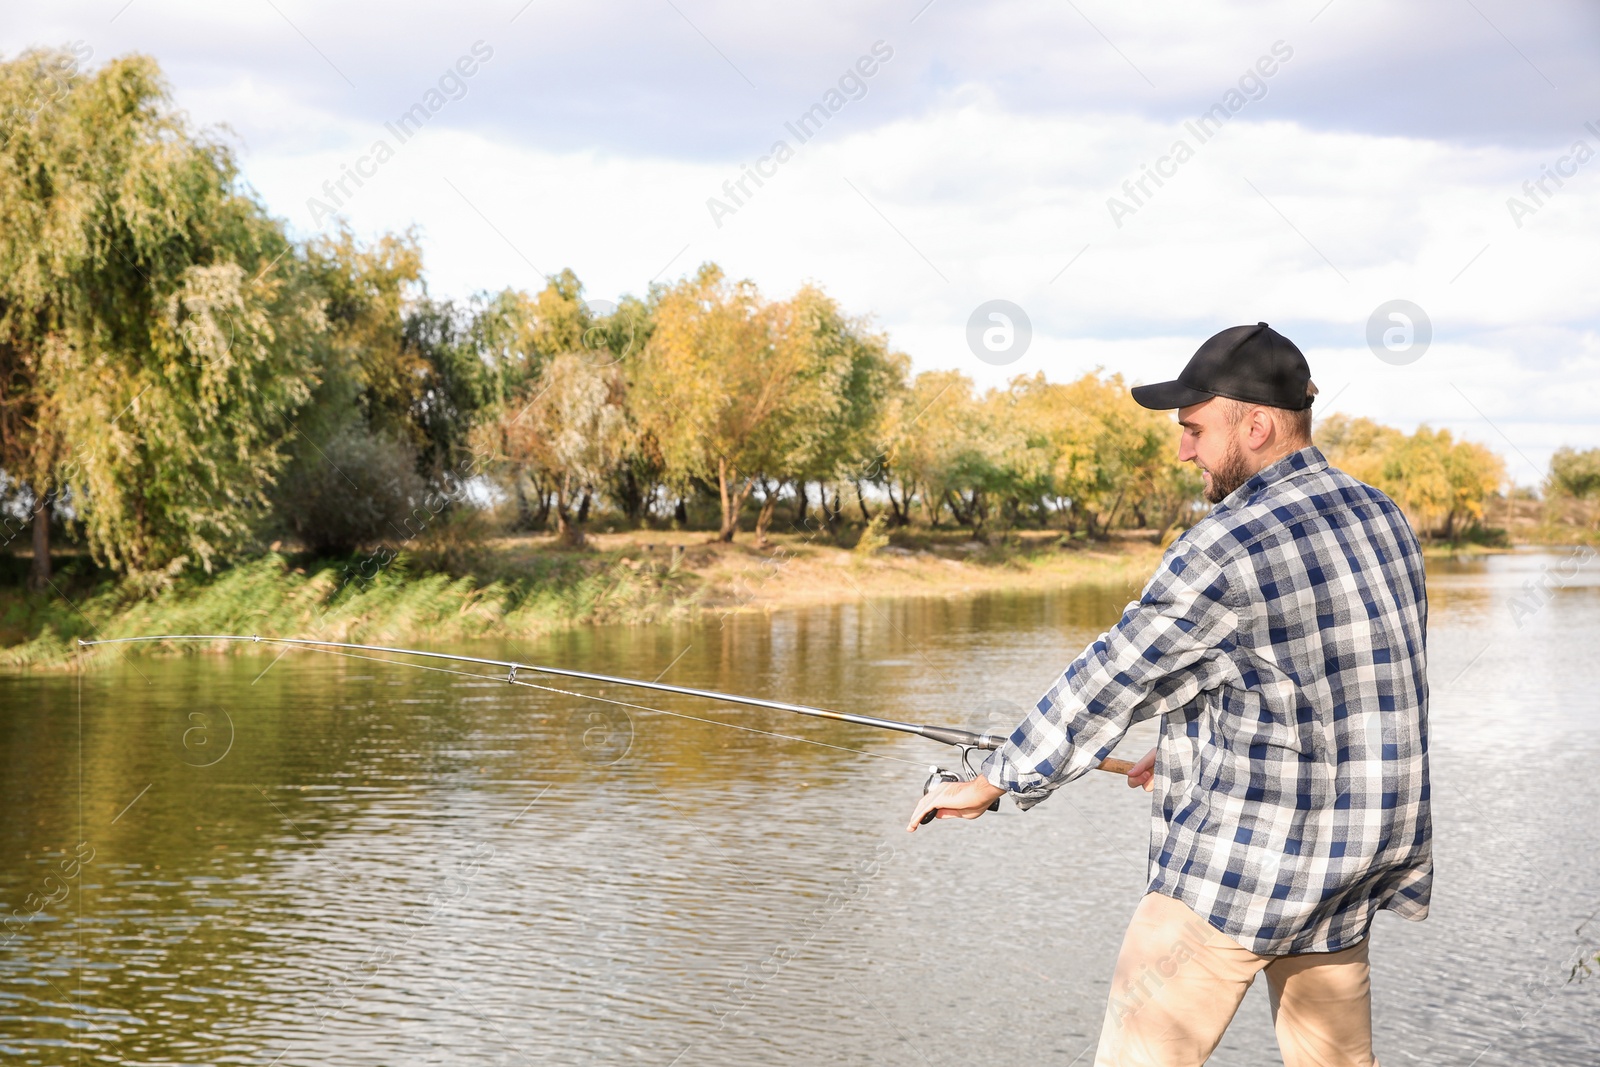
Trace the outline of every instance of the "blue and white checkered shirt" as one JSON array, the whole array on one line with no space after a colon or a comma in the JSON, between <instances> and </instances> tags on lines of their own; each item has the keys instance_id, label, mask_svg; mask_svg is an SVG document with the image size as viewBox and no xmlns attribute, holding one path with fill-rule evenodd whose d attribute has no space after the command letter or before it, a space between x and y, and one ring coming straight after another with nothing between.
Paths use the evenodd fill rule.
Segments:
<instances>
[{"instance_id":1,"label":"blue and white checkered shirt","mask_svg":"<svg viewBox=\"0 0 1600 1067\"><path fill-rule=\"evenodd\" d=\"M984 767L985 776L1026 808L1096 766L1134 722L1159 715L1160 733L1153 791L1149 890L1177 898L1241 944L1261 955L1336 951L1360 942L1380 908L1417 921L1427 914L1432 878L1430 797L1427 760L1426 598L1421 550L1400 509L1384 494L1329 466L1319 450L1309 446L1258 472L1172 545L1139 599L1067 669Z\"/></svg>"}]
</instances>

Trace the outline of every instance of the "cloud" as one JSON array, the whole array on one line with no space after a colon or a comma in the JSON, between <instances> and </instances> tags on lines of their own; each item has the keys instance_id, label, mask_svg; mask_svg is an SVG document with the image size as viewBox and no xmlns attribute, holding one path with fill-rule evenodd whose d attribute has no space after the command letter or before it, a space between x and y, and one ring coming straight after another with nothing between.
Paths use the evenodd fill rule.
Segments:
<instances>
[{"instance_id":1,"label":"cloud","mask_svg":"<svg viewBox=\"0 0 1600 1067\"><path fill-rule=\"evenodd\" d=\"M562 5L514 0L390 4L382 11L287 0L271 5L133 2L126 6L72 1L10 13L0 48L83 37L104 57L136 49L159 56L205 119L228 118L206 103L237 96L241 84L271 85L301 108L378 122L474 40L484 38L505 57L481 106L454 121L502 140L552 150L592 149L702 159L746 156L773 121L808 101L857 55L881 38L900 51L899 67L861 122L889 122L921 114L964 86L986 85L1008 111L1056 116L1095 112L1172 122L1203 108L1277 39L1297 48L1304 61L1266 105L1268 115L1310 128L1482 143L1533 145L1559 136L1580 117L1581 103L1600 98L1600 8L1581 0L1517 6L1505 0L1433 0L1375 5L1352 0L1121 6L1085 0L1074 6L1011 0L975 5L942 0L886 0L759 6L728 0ZM261 151L301 129L263 114L241 132Z\"/></svg>"},{"instance_id":2,"label":"cloud","mask_svg":"<svg viewBox=\"0 0 1600 1067\"><path fill-rule=\"evenodd\" d=\"M1105 3L816 3L771 9L718 0L663 3L390 5L382 15L280 0L277 6L134 3L122 11L73 2L14 12L0 36L0 48L84 38L100 61L133 49L155 54L198 123L227 122L243 144L245 176L303 236L315 228L307 203L479 38L496 52L464 97L443 110L343 206L360 233L421 227L434 290L447 294L542 283L541 274L573 266L594 297L614 298L712 259L777 295L816 279L853 311L870 312L919 367L960 367L987 385L1038 369L1059 380L1102 365L1143 381L1169 377L1202 339L1224 326L1267 319L1303 345L1333 406L1400 425L1447 425L1508 455L1543 463L1557 443L1600 445L1600 305L1593 291L1600 206L1600 160L1551 185L1519 228L1506 203L1544 175L1600 117L1600 63L1600 8L1568 0L1528 9L1500 0L1371 5L1350 0L1118 7ZM869 86L716 226L705 204L788 133L784 129L880 39L895 51ZM964 342L968 313L992 297L1026 307L1036 336L1024 359L999 369L976 361ZM1395 368L1366 350L1366 320L1383 301L1416 301L1433 320L1434 346L1415 364ZM1186 125L1230 92L1278 41L1292 51L1264 88L1203 143ZM1119 227L1106 204L1161 163L1181 137L1194 152L1159 185L1149 181Z\"/></svg>"}]
</instances>

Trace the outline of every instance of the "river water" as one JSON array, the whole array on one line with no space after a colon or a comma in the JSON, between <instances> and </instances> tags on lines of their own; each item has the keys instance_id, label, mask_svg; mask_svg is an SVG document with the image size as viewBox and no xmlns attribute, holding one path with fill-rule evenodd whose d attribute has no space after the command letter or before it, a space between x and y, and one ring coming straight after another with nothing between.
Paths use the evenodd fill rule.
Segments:
<instances>
[{"instance_id":1,"label":"river water","mask_svg":"<svg viewBox=\"0 0 1600 1067\"><path fill-rule=\"evenodd\" d=\"M1091 1062L1119 938L1144 886L1148 795L1096 773L1031 811L902 830L929 764L951 751L918 738L690 700L562 684L561 688L647 704L635 709L483 679L299 652L236 656L112 657L91 672L0 679L0 903L0 1055L24 1064L635 1064ZM1380 915L1373 932L1375 1031L1384 1064L1592 1065L1600 1061L1600 977L1572 977L1574 962L1600 950L1600 560L1572 566L1566 549L1432 564L1430 637L1437 880L1432 917L1420 924ZM593 630L471 651L923 721L1008 726L1137 590L1095 587L1059 593L873 602L671 627ZM1212 1063L1277 1064L1263 983L1256 984ZM1143 753L1149 728L1128 738L1121 755ZM737 724L745 731L660 713L664 710Z\"/></svg>"}]
</instances>

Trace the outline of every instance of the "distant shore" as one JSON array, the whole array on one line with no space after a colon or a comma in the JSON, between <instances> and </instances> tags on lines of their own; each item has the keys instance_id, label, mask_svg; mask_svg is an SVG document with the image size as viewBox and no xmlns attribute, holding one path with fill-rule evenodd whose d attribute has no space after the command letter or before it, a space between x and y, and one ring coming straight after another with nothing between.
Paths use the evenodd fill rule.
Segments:
<instances>
[{"instance_id":1,"label":"distant shore","mask_svg":"<svg viewBox=\"0 0 1600 1067\"><path fill-rule=\"evenodd\" d=\"M77 639L172 633L257 634L367 643L521 639L584 625L660 623L899 597L959 597L994 591L1040 591L1083 586L1117 586L1136 591L1154 570L1162 551L1154 531L1120 531L1110 540L1065 539L1058 531L1013 531L988 543L963 530L898 532L893 543L851 548L815 534L778 533L761 549L747 533L731 544L709 541L704 531L640 530L591 534L584 550L564 549L551 534L493 537L450 561L383 552L347 561L314 560L273 551L209 575L194 575L153 596L124 581L73 573L82 567L64 566L56 592L30 595L21 589L19 560L12 559L16 582L0 586L0 668L62 668L78 659ZM1504 553L1534 545L1429 544L1423 550L1431 558ZM217 643L217 652L239 647Z\"/></svg>"},{"instance_id":2,"label":"distant shore","mask_svg":"<svg viewBox=\"0 0 1600 1067\"><path fill-rule=\"evenodd\" d=\"M1057 531L1017 531L990 545L960 531L922 534L868 550L841 547L823 536L778 533L760 550L746 534L733 544L709 542L703 532L647 531L593 534L585 551L562 550L550 535L493 538L473 552L456 574L425 571L403 553L380 568L367 561L305 561L273 552L207 576L192 576L151 597L117 581L83 582L56 595L27 594L15 587L0 590L0 667L67 667L78 654L75 640L160 633L256 633L340 641L393 642L525 638L579 625L644 624L894 597L956 597L990 591L1143 584L1162 553L1150 532L1101 542L1064 541Z\"/></svg>"}]
</instances>

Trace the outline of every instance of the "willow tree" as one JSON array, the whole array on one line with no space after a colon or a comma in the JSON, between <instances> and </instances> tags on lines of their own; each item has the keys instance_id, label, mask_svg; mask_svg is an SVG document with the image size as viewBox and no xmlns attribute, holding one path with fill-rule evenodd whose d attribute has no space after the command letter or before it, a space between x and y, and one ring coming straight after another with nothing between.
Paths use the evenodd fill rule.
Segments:
<instances>
[{"instance_id":1,"label":"willow tree","mask_svg":"<svg viewBox=\"0 0 1600 1067\"><path fill-rule=\"evenodd\" d=\"M479 297L469 330L472 351L485 362L485 405L473 437L479 448L493 455L516 500L518 527L528 529L544 524L557 487L542 465L535 465L528 447L526 406L548 382L543 373L558 356L571 354L593 368L620 371L624 361L637 354L648 336L648 309L637 299L627 298L615 309L584 301L581 282L569 268L550 277L537 295L511 289ZM659 468L648 441L642 442L629 424L620 439L630 447L615 456L600 480L631 520L638 518ZM524 484L531 481L539 500L537 512L530 504ZM567 520L558 512L558 526Z\"/></svg>"},{"instance_id":2,"label":"willow tree","mask_svg":"<svg viewBox=\"0 0 1600 1067\"><path fill-rule=\"evenodd\" d=\"M490 428L510 462L536 470L552 488L558 534L563 543L579 548L585 543L582 509L573 509L579 499L593 494L607 474L621 462L631 446L628 421L624 410L625 386L619 369L598 365L577 353L564 353L546 361L538 378L528 383L515 412Z\"/></svg>"},{"instance_id":3,"label":"willow tree","mask_svg":"<svg viewBox=\"0 0 1600 1067\"><path fill-rule=\"evenodd\" d=\"M64 449L59 435L41 413L46 350L59 345L78 296L77 279L87 252L83 219L93 212L93 190L69 176L81 163L80 135L62 120L68 109L65 100L80 77L77 54L62 50L32 50L0 65L0 203L5 205L5 219L0 228L0 467L29 490L34 555L30 583L37 589L50 580L49 529L57 493L57 467Z\"/></svg>"},{"instance_id":4,"label":"willow tree","mask_svg":"<svg viewBox=\"0 0 1600 1067\"><path fill-rule=\"evenodd\" d=\"M68 493L93 555L113 568L159 578L196 564L206 568L245 540L285 459L286 413L305 401L314 378L314 342L323 325L322 304L303 281L301 264L278 224L238 185L235 161L227 145L193 128L173 103L156 63L140 55L121 58L41 95L41 73L60 63L62 53L32 52L0 66L1 108L13 116L19 96L35 109L31 121L10 124L0 155L0 195L8 214L0 233L0 323L8 420L0 463L25 472L36 498Z\"/></svg>"}]
</instances>

